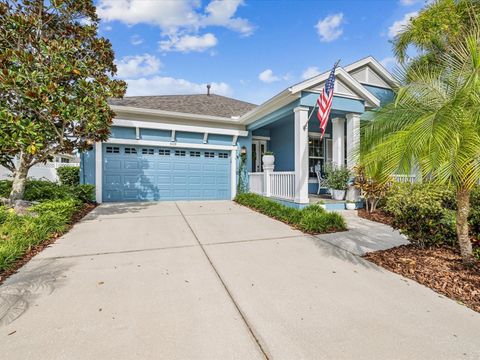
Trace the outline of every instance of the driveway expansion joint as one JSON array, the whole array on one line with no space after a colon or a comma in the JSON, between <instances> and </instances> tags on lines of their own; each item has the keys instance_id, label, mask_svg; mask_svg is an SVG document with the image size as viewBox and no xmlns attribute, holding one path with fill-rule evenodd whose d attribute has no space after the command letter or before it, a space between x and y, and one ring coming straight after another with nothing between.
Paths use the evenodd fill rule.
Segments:
<instances>
[{"instance_id":1,"label":"driveway expansion joint","mask_svg":"<svg viewBox=\"0 0 480 360\"><path fill-rule=\"evenodd\" d=\"M207 253L203 245L198 238L195 232L188 221L178 205L176 201L175 204L198 244L218 278L226 292L243 321L249 332L255 341L259 349L263 355L266 360L269 360L270 358L266 352L266 351L260 342L253 329L253 327L248 321L245 314L243 313L228 287L213 263L211 259Z\"/></svg>"}]
</instances>

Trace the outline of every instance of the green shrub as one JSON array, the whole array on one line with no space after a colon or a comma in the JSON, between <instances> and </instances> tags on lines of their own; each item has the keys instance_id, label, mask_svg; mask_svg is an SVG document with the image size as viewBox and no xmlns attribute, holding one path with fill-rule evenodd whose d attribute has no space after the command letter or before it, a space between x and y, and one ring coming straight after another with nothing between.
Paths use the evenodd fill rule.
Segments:
<instances>
[{"instance_id":1,"label":"green shrub","mask_svg":"<svg viewBox=\"0 0 480 360\"><path fill-rule=\"evenodd\" d=\"M57 168L57 174L59 178L61 184L69 186L76 186L80 184L80 167L64 166L63 167Z\"/></svg>"},{"instance_id":2,"label":"green shrub","mask_svg":"<svg viewBox=\"0 0 480 360\"><path fill-rule=\"evenodd\" d=\"M396 184L387 192L384 210L393 216L393 221L392 226L408 237L411 242L423 246L446 244L454 244L456 240L455 215L455 194L453 189L431 184Z\"/></svg>"},{"instance_id":3,"label":"green shrub","mask_svg":"<svg viewBox=\"0 0 480 360\"><path fill-rule=\"evenodd\" d=\"M90 202L94 200L94 193L95 187L92 185L85 184L74 186L69 186L48 181L40 180L33 180L29 179L27 182L24 195L24 199L28 201L42 201L68 199L75 199L84 202ZM5 180L0 182L0 197L8 197L11 191L12 181Z\"/></svg>"},{"instance_id":4,"label":"green shrub","mask_svg":"<svg viewBox=\"0 0 480 360\"><path fill-rule=\"evenodd\" d=\"M65 231L72 216L78 209L78 201L73 199L62 200L46 201L32 207L29 211L31 214L20 216L13 211L0 208L0 271L6 270L14 264L16 260L22 257L31 247L39 244L59 233Z\"/></svg>"},{"instance_id":5,"label":"green shrub","mask_svg":"<svg viewBox=\"0 0 480 360\"><path fill-rule=\"evenodd\" d=\"M328 187L332 189L339 190L346 190L348 187L348 183L351 176L351 171L346 167L327 166L326 171L326 182Z\"/></svg>"},{"instance_id":6,"label":"green shrub","mask_svg":"<svg viewBox=\"0 0 480 360\"><path fill-rule=\"evenodd\" d=\"M266 198L262 196L250 193L241 193L235 199L236 202L256 210L271 217L296 227L304 232L313 233L320 233L346 230L346 224L341 214L328 212L318 205L311 205L301 210L285 206L275 201Z\"/></svg>"}]
</instances>

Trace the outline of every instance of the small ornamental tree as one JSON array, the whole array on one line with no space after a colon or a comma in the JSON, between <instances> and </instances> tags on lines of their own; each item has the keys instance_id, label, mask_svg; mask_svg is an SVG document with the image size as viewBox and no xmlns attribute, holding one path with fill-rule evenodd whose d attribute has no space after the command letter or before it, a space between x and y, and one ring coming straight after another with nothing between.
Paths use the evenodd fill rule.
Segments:
<instances>
[{"instance_id":1,"label":"small ornamental tree","mask_svg":"<svg viewBox=\"0 0 480 360\"><path fill-rule=\"evenodd\" d=\"M49 161L55 154L70 153L75 149L82 151L91 147L94 142L107 140L109 134L109 128L114 115L107 102L109 97L123 97L127 85L122 81L112 79L116 72L112 47L108 40L97 35L99 19L91 0L0 0L0 164L12 171L14 179L9 201L22 199L29 169L35 164Z\"/></svg>"}]
</instances>

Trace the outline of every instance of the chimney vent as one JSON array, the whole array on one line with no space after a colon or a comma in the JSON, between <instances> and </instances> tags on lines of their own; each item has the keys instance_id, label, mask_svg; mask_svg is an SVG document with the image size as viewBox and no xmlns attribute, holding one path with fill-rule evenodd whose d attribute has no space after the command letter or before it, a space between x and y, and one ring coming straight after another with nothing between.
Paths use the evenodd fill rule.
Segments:
<instances>
[{"instance_id":1,"label":"chimney vent","mask_svg":"<svg viewBox=\"0 0 480 360\"><path fill-rule=\"evenodd\" d=\"M210 84L207 84L207 96L210 96L210 92L211 86Z\"/></svg>"}]
</instances>

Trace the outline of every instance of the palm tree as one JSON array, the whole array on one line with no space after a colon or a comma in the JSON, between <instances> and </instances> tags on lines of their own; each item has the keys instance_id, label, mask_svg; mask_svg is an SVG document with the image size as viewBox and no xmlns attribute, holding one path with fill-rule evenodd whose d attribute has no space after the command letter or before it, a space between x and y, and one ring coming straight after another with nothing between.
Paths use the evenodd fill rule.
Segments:
<instances>
[{"instance_id":1,"label":"palm tree","mask_svg":"<svg viewBox=\"0 0 480 360\"><path fill-rule=\"evenodd\" d=\"M405 27L393 40L393 50L396 57L400 63L413 68L427 64L434 66L438 63L441 56L450 46L463 38L464 34L470 30L478 21L480 17L480 0L436 0L421 10L417 16L411 19ZM417 51L417 55L412 59L407 56L407 51L412 45Z\"/></svg>"},{"instance_id":2,"label":"palm tree","mask_svg":"<svg viewBox=\"0 0 480 360\"><path fill-rule=\"evenodd\" d=\"M385 177L397 171L409 172L417 168L434 183L453 186L456 190L457 213L456 220L456 230L462 256L467 263L473 261L472 248L469 236L468 220L470 192L480 179L480 32L477 27L471 34L465 37L463 41L452 46L448 52L439 56L436 66L425 64L408 70L408 79L406 68L400 71L399 85L395 101L375 111L372 120L363 126L360 150L363 164L368 168L377 169L380 163Z\"/></svg>"}]
</instances>

